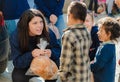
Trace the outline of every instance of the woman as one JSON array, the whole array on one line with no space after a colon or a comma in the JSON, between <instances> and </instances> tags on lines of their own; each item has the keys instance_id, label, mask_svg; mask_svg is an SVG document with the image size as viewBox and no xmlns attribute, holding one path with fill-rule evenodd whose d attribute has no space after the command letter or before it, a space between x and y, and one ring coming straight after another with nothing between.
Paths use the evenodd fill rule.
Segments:
<instances>
[{"instance_id":1,"label":"woman","mask_svg":"<svg viewBox=\"0 0 120 82\"><path fill-rule=\"evenodd\" d=\"M62 36L63 32L63 30L66 26L64 19L63 10L62 12L63 9L65 0L34 0L34 2L36 6L36 8L42 12L48 21L48 23L51 22L49 23L55 24L55 25L58 29L60 33L60 38Z\"/></svg>"},{"instance_id":2,"label":"woman","mask_svg":"<svg viewBox=\"0 0 120 82\"><path fill-rule=\"evenodd\" d=\"M29 9L31 10L26 10L22 15L19 21L18 22L17 28L10 38L11 50L11 56L13 60L14 70L13 68L12 77L13 82L29 82L29 79L34 76L29 76L25 75L26 72L30 66L31 62L34 57L38 57L38 56L47 54L50 58L51 59L55 62L58 67L59 65L59 60L60 52L61 50L59 45L56 39L56 37L54 33L46 27L46 23L44 17L40 11L33 9ZM44 38L49 44L45 50L42 50L40 49L36 46L39 42L40 38ZM54 82L57 80L53 80L49 82ZM50 81L45 81L48 82Z\"/></svg>"}]
</instances>

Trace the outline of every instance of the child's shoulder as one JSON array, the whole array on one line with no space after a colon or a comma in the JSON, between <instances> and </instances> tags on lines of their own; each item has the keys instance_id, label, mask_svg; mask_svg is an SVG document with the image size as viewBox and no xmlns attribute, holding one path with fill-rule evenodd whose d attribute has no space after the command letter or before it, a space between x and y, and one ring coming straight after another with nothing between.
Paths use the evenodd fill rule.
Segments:
<instances>
[{"instance_id":1,"label":"child's shoulder","mask_svg":"<svg viewBox=\"0 0 120 82\"><path fill-rule=\"evenodd\" d=\"M103 45L103 50L114 50L115 48L115 44L111 43L107 43Z\"/></svg>"}]
</instances>

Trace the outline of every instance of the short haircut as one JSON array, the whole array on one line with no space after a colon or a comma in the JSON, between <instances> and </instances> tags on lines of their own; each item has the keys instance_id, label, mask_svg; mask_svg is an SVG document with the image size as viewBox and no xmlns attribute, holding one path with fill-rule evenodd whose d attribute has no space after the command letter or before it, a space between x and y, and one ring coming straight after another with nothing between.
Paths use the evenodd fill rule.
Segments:
<instances>
[{"instance_id":1,"label":"short haircut","mask_svg":"<svg viewBox=\"0 0 120 82\"><path fill-rule=\"evenodd\" d=\"M74 19L78 19L84 21L85 21L87 13L87 8L85 3L77 1L72 1L69 6L68 8L68 12L72 14L74 18Z\"/></svg>"}]
</instances>

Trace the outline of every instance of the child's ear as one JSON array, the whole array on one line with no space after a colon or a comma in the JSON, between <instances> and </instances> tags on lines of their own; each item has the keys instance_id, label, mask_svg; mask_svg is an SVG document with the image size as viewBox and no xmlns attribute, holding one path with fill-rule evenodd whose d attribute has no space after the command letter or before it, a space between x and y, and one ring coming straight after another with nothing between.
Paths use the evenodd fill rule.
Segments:
<instances>
[{"instance_id":1,"label":"child's ear","mask_svg":"<svg viewBox=\"0 0 120 82\"><path fill-rule=\"evenodd\" d=\"M108 32L108 36L111 40L111 34L112 36L111 32Z\"/></svg>"}]
</instances>

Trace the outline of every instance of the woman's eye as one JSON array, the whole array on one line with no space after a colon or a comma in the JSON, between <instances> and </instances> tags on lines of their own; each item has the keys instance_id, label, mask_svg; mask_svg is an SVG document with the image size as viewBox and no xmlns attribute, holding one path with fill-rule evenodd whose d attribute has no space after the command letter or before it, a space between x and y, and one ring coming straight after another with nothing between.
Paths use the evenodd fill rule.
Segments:
<instances>
[{"instance_id":1,"label":"woman's eye","mask_svg":"<svg viewBox=\"0 0 120 82\"><path fill-rule=\"evenodd\" d=\"M37 24L37 22L32 23L35 24Z\"/></svg>"},{"instance_id":2,"label":"woman's eye","mask_svg":"<svg viewBox=\"0 0 120 82\"><path fill-rule=\"evenodd\" d=\"M43 21L40 21L40 23L43 23Z\"/></svg>"}]
</instances>

